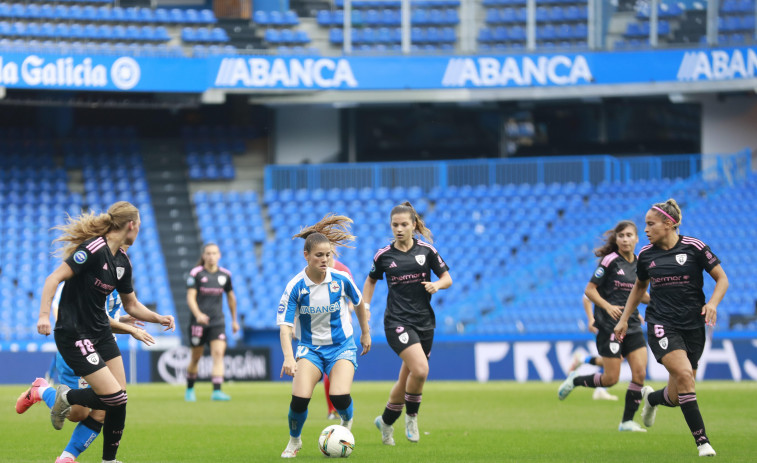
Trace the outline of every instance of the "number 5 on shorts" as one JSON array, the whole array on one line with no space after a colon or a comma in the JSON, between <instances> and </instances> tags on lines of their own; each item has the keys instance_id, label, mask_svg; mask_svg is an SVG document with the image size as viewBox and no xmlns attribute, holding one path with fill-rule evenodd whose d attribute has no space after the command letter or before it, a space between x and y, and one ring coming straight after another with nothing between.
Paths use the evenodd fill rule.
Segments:
<instances>
[{"instance_id":1,"label":"number 5 on shorts","mask_svg":"<svg viewBox=\"0 0 757 463\"><path fill-rule=\"evenodd\" d=\"M664 329L663 325L659 325L658 324L654 325L654 331L655 337L660 338L664 337L665 335Z\"/></svg>"}]
</instances>

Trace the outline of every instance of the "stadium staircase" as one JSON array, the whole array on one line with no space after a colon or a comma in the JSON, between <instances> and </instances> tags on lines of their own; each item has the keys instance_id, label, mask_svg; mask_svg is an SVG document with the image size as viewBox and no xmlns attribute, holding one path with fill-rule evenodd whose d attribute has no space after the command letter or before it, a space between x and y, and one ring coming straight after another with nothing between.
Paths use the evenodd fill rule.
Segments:
<instances>
[{"instance_id":1,"label":"stadium staircase","mask_svg":"<svg viewBox=\"0 0 757 463\"><path fill-rule=\"evenodd\" d=\"M148 184L151 193L155 215L161 219L157 222L159 236L164 254L170 287L176 309L177 323L180 328L188 325L189 315L185 301L187 272L193 267L200 247L199 232L190 199L185 157L174 143L167 142L163 143L147 143L143 150Z\"/></svg>"}]
</instances>

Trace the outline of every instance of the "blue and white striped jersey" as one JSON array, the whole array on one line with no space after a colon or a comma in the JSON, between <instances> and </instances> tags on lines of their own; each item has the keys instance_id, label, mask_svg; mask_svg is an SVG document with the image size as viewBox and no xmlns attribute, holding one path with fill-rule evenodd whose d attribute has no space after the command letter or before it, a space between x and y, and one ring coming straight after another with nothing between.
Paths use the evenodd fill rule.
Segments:
<instances>
[{"instance_id":1,"label":"blue and white striped jersey","mask_svg":"<svg viewBox=\"0 0 757 463\"><path fill-rule=\"evenodd\" d=\"M113 290L106 298L105 305L105 309L110 318L118 319L120 315L120 311L123 307L122 302L117 290ZM53 299L52 306L58 307L65 282L61 282L57 288Z\"/></svg>"},{"instance_id":2,"label":"blue and white striped jersey","mask_svg":"<svg viewBox=\"0 0 757 463\"><path fill-rule=\"evenodd\" d=\"M351 301L354 305L358 305L362 298L362 294L348 273L329 268L323 283L316 284L310 280L303 269L288 283L279 303L277 314L277 325L293 326L295 337L299 339L301 344L315 346L340 344L353 335L353 329L347 301Z\"/></svg>"}]
</instances>

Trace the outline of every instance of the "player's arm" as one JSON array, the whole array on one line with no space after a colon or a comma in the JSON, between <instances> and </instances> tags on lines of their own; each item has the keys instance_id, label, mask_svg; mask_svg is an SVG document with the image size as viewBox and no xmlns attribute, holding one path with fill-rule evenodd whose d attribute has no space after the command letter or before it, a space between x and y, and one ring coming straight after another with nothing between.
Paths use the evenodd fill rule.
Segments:
<instances>
[{"instance_id":1,"label":"player's arm","mask_svg":"<svg viewBox=\"0 0 757 463\"><path fill-rule=\"evenodd\" d=\"M134 292L133 291L128 293L120 293L124 309L127 313L140 320L153 323L159 324L165 327L164 331L175 330L174 318L170 315L160 315L157 313L150 310L138 301Z\"/></svg>"},{"instance_id":2,"label":"player's arm","mask_svg":"<svg viewBox=\"0 0 757 463\"><path fill-rule=\"evenodd\" d=\"M197 323L206 325L209 323L209 319L208 315L204 314L200 309L196 299L197 295L197 288L187 288L187 304Z\"/></svg>"},{"instance_id":3,"label":"player's arm","mask_svg":"<svg viewBox=\"0 0 757 463\"><path fill-rule=\"evenodd\" d=\"M285 374L293 377L297 369L292 346L293 334L293 327L285 324L280 324L280 341L284 360L280 375L281 378Z\"/></svg>"},{"instance_id":4,"label":"player's arm","mask_svg":"<svg viewBox=\"0 0 757 463\"><path fill-rule=\"evenodd\" d=\"M452 280L451 276L448 271L445 271L439 278L438 280L434 282L426 281L422 282L425 288L428 293L433 294L440 290L449 288L452 284Z\"/></svg>"},{"instance_id":5,"label":"player's arm","mask_svg":"<svg viewBox=\"0 0 757 463\"><path fill-rule=\"evenodd\" d=\"M377 280L367 276L362 290L363 300L364 306L366 311L370 312L370 306L375 289Z\"/></svg>"},{"instance_id":6,"label":"player's arm","mask_svg":"<svg viewBox=\"0 0 757 463\"><path fill-rule=\"evenodd\" d=\"M237 300L234 292L235 291L231 290L227 292L227 300L230 312L232 319L232 327L233 333L237 333L239 330L239 324L237 318Z\"/></svg>"},{"instance_id":7,"label":"player's arm","mask_svg":"<svg viewBox=\"0 0 757 463\"><path fill-rule=\"evenodd\" d=\"M611 304L603 298L602 298L597 289L597 285L593 282L590 281L585 288L585 294L588 299L603 310L615 320L618 320L621 315L623 308L622 306L616 306Z\"/></svg>"},{"instance_id":8,"label":"player's arm","mask_svg":"<svg viewBox=\"0 0 757 463\"><path fill-rule=\"evenodd\" d=\"M708 272L715 282L715 287L713 290L709 301L703 306L701 315L705 316L705 323L710 326L714 326L717 319L717 307L722 300L729 286L729 281L727 276L721 265L719 264Z\"/></svg>"},{"instance_id":9,"label":"player's arm","mask_svg":"<svg viewBox=\"0 0 757 463\"><path fill-rule=\"evenodd\" d=\"M592 305L591 300L584 294L582 297L582 305L584 310L587 317L588 326L588 330L593 333L595 333L598 331L596 327L594 327L594 319Z\"/></svg>"},{"instance_id":10,"label":"player's arm","mask_svg":"<svg viewBox=\"0 0 757 463\"><path fill-rule=\"evenodd\" d=\"M43 287L37 325L37 330L39 334L47 335L51 334L50 311L51 313L52 302L57 288L60 283L69 279L74 276L74 272L68 264L64 262L59 265L45 280Z\"/></svg>"},{"instance_id":11,"label":"player's arm","mask_svg":"<svg viewBox=\"0 0 757 463\"><path fill-rule=\"evenodd\" d=\"M614 331L616 338L622 341L626 333L628 326L628 320L633 312L635 311L641 301L643 296L646 292L650 280L640 280L637 278L627 300L622 314L615 327Z\"/></svg>"},{"instance_id":12,"label":"player's arm","mask_svg":"<svg viewBox=\"0 0 757 463\"><path fill-rule=\"evenodd\" d=\"M145 343L145 345L149 346L155 343L154 339L146 330L142 329L135 325L121 322L112 318L109 318L110 326L113 333L120 334L129 334L137 340Z\"/></svg>"}]
</instances>

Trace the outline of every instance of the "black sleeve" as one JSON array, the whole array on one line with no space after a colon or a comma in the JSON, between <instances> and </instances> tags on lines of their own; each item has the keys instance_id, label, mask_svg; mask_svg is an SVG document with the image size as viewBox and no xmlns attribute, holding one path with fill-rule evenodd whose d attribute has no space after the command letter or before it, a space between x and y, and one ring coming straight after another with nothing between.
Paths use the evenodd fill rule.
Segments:
<instances>
[{"instance_id":1,"label":"black sleeve","mask_svg":"<svg viewBox=\"0 0 757 463\"><path fill-rule=\"evenodd\" d=\"M227 278L227 280L224 286L224 291L227 293L233 290L231 275L229 274Z\"/></svg>"},{"instance_id":2,"label":"black sleeve","mask_svg":"<svg viewBox=\"0 0 757 463\"><path fill-rule=\"evenodd\" d=\"M133 292L132 269L131 265L129 262L124 268L124 273L122 277L117 281L116 288L119 294L128 294Z\"/></svg>"},{"instance_id":3,"label":"black sleeve","mask_svg":"<svg viewBox=\"0 0 757 463\"><path fill-rule=\"evenodd\" d=\"M708 273L714 268L721 263L718 257L710 250L709 246L705 245L705 247L701 250L695 249L695 255L698 262Z\"/></svg>"},{"instance_id":4,"label":"black sleeve","mask_svg":"<svg viewBox=\"0 0 757 463\"><path fill-rule=\"evenodd\" d=\"M603 282L605 281L604 277L608 274L609 268L610 267L602 266L601 261L592 276L590 282L595 284L598 287L602 286Z\"/></svg>"},{"instance_id":5,"label":"black sleeve","mask_svg":"<svg viewBox=\"0 0 757 463\"><path fill-rule=\"evenodd\" d=\"M369 277L375 280L382 280L384 276L384 269L380 265L380 257L374 259L373 264L369 273Z\"/></svg>"},{"instance_id":6,"label":"black sleeve","mask_svg":"<svg viewBox=\"0 0 757 463\"><path fill-rule=\"evenodd\" d=\"M437 277L439 277L450 269L443 259L435 249L430 249L430 255L429 253L430 261L430 267Z\"/></svg>"},{"instance_id":7,"label":"black sleeve","mask_svg":"<svg viewBox=\"0 0 757 463\"><path fill-rule=\"evenodd\" d=\"M94 254L87 248L92 242L86 242L79 245L76 249L65 261L73 271L76 276L88 268L96 258L95 255L100 249L96 250Z\"/></svg>"},{"instance_id":8,"label":"black sleeve","mask_svg":"<svg viewBox=\"0 0 757 463\"><path fill-rule=\"evenodd\" d=\"M648 281L650 278L648 271L648 263L644 252L639 254L637 261L637 267L636 271L637 275L637 279L640 281Z\"/></svg>"}]
</instances>

